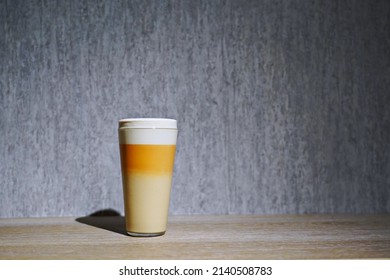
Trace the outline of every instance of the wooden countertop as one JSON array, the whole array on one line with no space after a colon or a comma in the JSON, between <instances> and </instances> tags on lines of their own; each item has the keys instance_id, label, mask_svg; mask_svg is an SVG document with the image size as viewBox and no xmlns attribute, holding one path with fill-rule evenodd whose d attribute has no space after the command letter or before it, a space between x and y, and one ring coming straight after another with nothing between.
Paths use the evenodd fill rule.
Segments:
<instances>
[{"instance_id":1,"label":"wooden countertop","mask_svg":"<svg viewBox=\"0 0 390 280\"><path fill-rule=\"evenodd\" d=\"M124 229L124 217L44 218L0 219L0 259L323 259L390 258L390 215L274 215L268 216L247 215L243 216L170 216L167 234L163 236L151 238L138 238L127 236Z\"/></svg>"}]
</instances>

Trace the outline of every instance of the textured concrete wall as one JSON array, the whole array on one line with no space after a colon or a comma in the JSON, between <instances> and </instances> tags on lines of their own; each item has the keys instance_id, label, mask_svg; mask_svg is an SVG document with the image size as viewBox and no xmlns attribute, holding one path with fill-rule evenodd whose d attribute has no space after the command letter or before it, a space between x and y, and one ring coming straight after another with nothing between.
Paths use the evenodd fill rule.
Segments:
<instances>
[{"instance_id":1,"label":"textured concrete wall","mask_svg":"<svg viewBox=\"0 0 390 280\"><path fill-rule=\"evenodd\" d=\"M177 119L180 129L170 212L174 214L215 213L355 213L390 212L390 1L108 1L8 1L0 0L0 217L83 215L105 208L123 211L117 131L117 120L124 117L169 117Z\"/></svg>"}]
</instances>

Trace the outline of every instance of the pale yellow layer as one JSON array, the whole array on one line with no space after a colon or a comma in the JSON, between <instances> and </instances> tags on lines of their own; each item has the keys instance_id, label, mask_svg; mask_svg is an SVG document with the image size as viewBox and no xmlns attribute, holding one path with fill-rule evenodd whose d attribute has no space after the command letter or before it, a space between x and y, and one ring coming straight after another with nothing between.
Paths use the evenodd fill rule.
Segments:
<instances>
[{"instance_id":1,"label":"pale yellow layer","mask_svg":"<svg viewBox=\"0 0 390 280\"><path fill-rule=\"evenodd\" d=\"M147 175L134 172L125 172L123 175L123 183L125 202L126 228L128 232L143 233L156 233L165 232L167 223L168 215L170 193L172 180L172 174L156 175Z\"/></svg>"}]
</instances>

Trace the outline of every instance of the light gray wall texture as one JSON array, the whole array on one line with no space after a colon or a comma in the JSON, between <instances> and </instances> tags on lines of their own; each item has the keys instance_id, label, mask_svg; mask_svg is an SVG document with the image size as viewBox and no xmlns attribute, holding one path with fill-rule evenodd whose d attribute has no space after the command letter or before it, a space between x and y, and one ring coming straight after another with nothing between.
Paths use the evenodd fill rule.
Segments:
<instances>
[{"instance_id":1,"label":"light gray wall texture","mask_svg":"<svg viewBox=\"0 0 390 280\"><path fill-rule=\"evenodd\" d=\"M0 7L0 217L53 216L83 216L102 209L111 208L123 213L122 191L116 121L125 117L169 117L178 119L179 133L170 214L386 213L390 211L390 1L94 1L2 1Z\"/></svg>"}]
</instances>

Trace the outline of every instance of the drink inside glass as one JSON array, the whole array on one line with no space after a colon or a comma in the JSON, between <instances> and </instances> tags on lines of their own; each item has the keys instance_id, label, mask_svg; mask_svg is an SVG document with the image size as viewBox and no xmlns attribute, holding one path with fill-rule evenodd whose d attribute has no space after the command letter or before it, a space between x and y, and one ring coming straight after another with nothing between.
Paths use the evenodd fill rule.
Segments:
<instances>
[{"instance_id":1,"label":"drink inside glass","mask_svg":"<svg viewBox=\"0 0 390 280\"><path fill-rule=\"evenodd\" d=\"M127 233L132 236L156 236L165 234L167 226L169 204L175 153L177 136L177 120L169 119L145 118L134 118L132 119L123 119L119 121L119 138L125 213L126 225Z\"/></svg>"}]
</instances>

